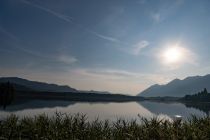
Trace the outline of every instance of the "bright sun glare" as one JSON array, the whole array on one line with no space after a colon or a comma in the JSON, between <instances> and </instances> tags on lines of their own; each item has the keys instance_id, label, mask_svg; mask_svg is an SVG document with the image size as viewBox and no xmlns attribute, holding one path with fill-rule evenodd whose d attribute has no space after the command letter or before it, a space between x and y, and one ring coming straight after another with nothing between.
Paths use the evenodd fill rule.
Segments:
<instances>
[{"instance_id":1,"label":"bright sun glare","mask_svg":"<svg viewBox=\"0 0 210 140\"><path fill-rule=\"evenodd\" d=\"M180 48L176 46L172 46L174 47L170 47L166 49L163 53L163 55L165 62L170 63L176 63L180 61L182 57L183 53L182 55L182 51L181 48Z\"/></svg>"}]
</instances>

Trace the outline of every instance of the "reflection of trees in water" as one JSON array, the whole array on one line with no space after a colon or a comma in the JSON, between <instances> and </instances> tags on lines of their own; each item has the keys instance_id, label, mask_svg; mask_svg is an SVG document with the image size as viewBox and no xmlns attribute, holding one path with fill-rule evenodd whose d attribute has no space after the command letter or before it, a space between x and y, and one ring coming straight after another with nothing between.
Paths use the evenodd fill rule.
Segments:
<instances>
[{"instance_id":1,"label":"reflection of trees in water","mask_svg":"<svg viewBox=\"0 0 210 140\"><path fill-rule=\"evenodd\" d=\"M18 99L18 98L14 100L16 101L11 104L13 105L9 105L6 110L9 111L13 112L14 111L18 111L30 109L41 109L46 108L51 109L57 107L65 108L66 107L71 106L77 103L77 102L68 101L56 100L37 100L31 99L33 100L25 99Z\"/></svg>"},{"instance_id":2,"label":"reflection of trees in water","mask_svg":"<svg viewBox=\"0 0 210 140\"><path fill-rule=\"evenodd\" d=\"M13 102L14 96L14 88L12 84L8 82L6 83L1 83L0 86L0 105L2 105L4 109L5 109L7 105L11 104L12 100Z\"/></svg>"},{"instance_id":3,"label":"reflection of trees in water","mask_svg":"<svg viewBox=\"0 0 210 140\"><path fill-rule=\"evenodd\" d=\"M205 87L203 91L199 92L196 94L191 95L187 95L182 98L181 97L181 101L183 101L183 104L187 107L191 107L197 109L206 113L206 115L208 115L209 117L210 113L209 115L210 107L210 101L209 103L210 99L209 101L210 97L210 92L209 94L207 90Z\"/></svg>"},{"instance_id":4,"label":"reflection of trees in water","mask_svg":"<svg viewBox=\"0 0 210 140\"><path fill-rule=\"evenodd\" d=\"M194 108L204 112L208 115L210 115L209 113L210 111L210 103L204 103L198 102L196 103L188 102L183 104L185 105L185 106L189 108Z\"/></svg>"},{"instance_id":5,"label":"reflection of trees in water","mask_svg":"<svg viewBox=\"0 0 210 140\"><path fill-rule=\"evenodd\" d=\"M168 116L181 115L187 117L191 117L191 115L196 115L194 114L200 115L204 115L205 112L205 114L210 116L210 103L204 103L186 102L179 102L181 101L174 102L176 101L170 102L166 102L148 101L145 101L141 102L137 102L146 109L154 114L158 115L159 114L167 114ZM195 110L187 111L187 108L191 108L195 109ZM196 112L198 111L202 111L200 112ZM196 109L197 111L195 111Z\"/></svg>"}]
</instances>

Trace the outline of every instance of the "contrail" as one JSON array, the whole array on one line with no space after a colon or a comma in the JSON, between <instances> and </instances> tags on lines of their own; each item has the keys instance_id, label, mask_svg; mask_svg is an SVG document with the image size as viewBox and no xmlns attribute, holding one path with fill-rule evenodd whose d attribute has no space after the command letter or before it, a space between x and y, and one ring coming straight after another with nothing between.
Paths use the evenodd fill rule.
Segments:
<instances>
[{"instance_id":1,"label":"contrail","mask_svg":"<svg viewBox=\"0 0 210 140\"><path fill-rule=\"evenodd\" d=\"M121 42L117 39L109 36L105 36L94 31L86 28L85 30L90 33L102 39L106 40L117 43L119 43Z\"/></svg>"},{"instance_id":2,"label":"contrail","mask_svg":"<svg viewBox=\"0 0 210 140\"><path fill-rule=\"evenodd\" d=\"M115 38L108 36L106 36L102 34L96 32L90 29L86 28L81 24L75 22L73 18L62 14L56 12L52 10L41 6L37 4L31 2L27 0L22 0L20 1L26 4L30 5L44 11L53 15L69 23L72 23L83 29L85 31L99 38L112 42L117 43L121 43L121 41Z\"/></svg>"},{"instance_id":3,"label":"contrail","mask_svg":"<svg viewBox=\"0 0 210 140\"><path fill-rule=\"evenodd\" d=\"M5 35L13 40L14 41L10 43L14 45L11 46L16 49L20 50L26 53L33 55L33 56L44 57L44 56L37 52L35 52L26 48L21 45L18 45L21 44L21 40L16 36L2 27L0 25L0 32L4 33ZM18 42L19 44L17 44Z\"/></svg>"},{"instance_id":4,"label":"contrail","mask_svg":"<svg viewBox=\"0 0 210 140\"><path fill-rule=\"evenodd\" d=\"M27 46L26 45L22 43L21 39L20 39L16 36L10 32L0 26L0 32L1 32L14 41L10 41L11 47L17 50L19 50L25 53L38 57L46 59L52 60L52 59L60 62L64 62L68 64L73 63L77 61L78 61L75 57L71 56L60 55L59 57L54 57L54 55L50 56L52 55L48 55L46 54L44 55L41 53L40 52L29 49L23 46ZM17 53L13 51L0 48L0 52ZM28 44L27 45L28 47Z\"/></svg>"},{"instance_id":5,"label":"contrail","mask_svg":"<svg viewBox=\"0 0 210 140\"><path fill-rule=\"evenodd\" d=\"M9 37L16 41L19 41L19 38L18 38L14 35L6 30L2 27L0 25L0 32L4 33L5 34Z\"/></svg>"},{"instance_id":6,"label":"contrail","mask_svg":"<svg viewBox=\"0 0 210 140\"><path fill-rule=\"evenodd\" d=\"M62 14L56 12L52 10L41 6L30 2L26 0L22 0L20 1L24 3L32 6L42 10L55 16L67 22L72 23L73 23L73 18L72 18L68 16L66 16Z\"/></svg>"}]
</instances>

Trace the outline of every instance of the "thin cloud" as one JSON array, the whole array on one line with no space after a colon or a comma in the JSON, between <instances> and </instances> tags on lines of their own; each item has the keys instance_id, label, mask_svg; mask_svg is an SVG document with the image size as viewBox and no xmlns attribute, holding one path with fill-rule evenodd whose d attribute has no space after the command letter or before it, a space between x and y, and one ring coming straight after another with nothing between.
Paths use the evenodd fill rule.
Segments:
<instances>
[{"instance_id":1,"label":"thin cloud","mask_svg":"<svg viewBox=\"0 0 210 140\"><path fill-rule=\"evenodd\" d=\"M107 69L105 70L87 70L87 72L93 74L97 75L112 76L110 77L115 76L120 78L125 77L123 78L127 77L125 78L131 77L129 78L134 77L138 76L137 75L136 73L128 72L129 71L117 70L111 69Z\"/></svg>"},{"instance_id":2,"label":"thin cloud","mask_svg":"<svg viewBox=\"0 0 210 140\"><path fill-rule=\"evenodd\" d=\"M96 36L96 37L112 42L117 43L121 42L117 39L109 36L106 36L102 34L96 32L90 29L86 28L81 24L75 22L75 20L71 17L64 15L52 10L47 8L31 2L27 0L22 0L20 1L26 4L30 5L44 11L53 15L56 17L69 23L72 23L83 29L85 31L91 34Z\"/></svg>"},{"instance_id":3,"label":"thin cloud","mask_svg":"<svg viewBox=\"0 0 210 140\"><path fill-rule=\"evenodd\" d=\"M62 62L66 64L72 64L78 61L75 57L67 55L62 55L58 57L58 61Z\"/></svg>"},{"instance_id":4,"label":"thin cloud","mask_svg":"<svg viewBox=\"0 0 210 140\"><path fill-rule=\"evenodd\" d=\"M150 43L148 41L144 40L143 40L139 42L135 45L134 46L133 51L132 49L132 54L136 55L140 55L138 54L142 51L141 50L149 46Z\"/></svg>"},{"instance_id":5,"label":"thin cloud","mask_svg":"<svg viewBox=\"0 0 210 140\"><path fill-rule=\"evenodd\" d=\"M92 34L102 39L106 40L117 43L120 42L118 43L122 42L117 39L109 36L105 36L103 35L88 29L85 30Z\"/></svg>"},{"instance_id":6,"label":"thin cloud","mask_svg":"<svg viewBox=\"0 0 210 140\"><path fill-rule=\"evenodd\" d=\"M72 69L68 71L68 75L72 78L76 80L80 79L78 80L79 84L84 83L85 86L89 85L87 88L93 87L94 90L97 87L94 85L98 85L102 86L97 90L102 90L106 85L106 90L110 91L114 90L118 92L123 92L127 91L129 93L134 93L136 94L143 90L147 87L154 84L165 84L174 78L169 75L154 73L139 73L130 71L115 69L96 69L98 68L90 69L79 68L77 69Z\"/></svg>"},{"instance_id":7,"label":"thin cloud","mask_svg":"<svg viewBox=\"0 0 210 140\"><path fill-rule=\"evenodd\" d=\"M114 69L77 69L74 71L78 73L77 74L89 77L102 79L107 80L112 80L121 81L122 79L126 81L130 81L140 83L143 81L149 81L149 84L154 84L158 83L160 84L168 82L171 77L169 78L167 77L163 74L159 74L141 73L133 72L124 70Z\"/></svg>"}]
</instances>

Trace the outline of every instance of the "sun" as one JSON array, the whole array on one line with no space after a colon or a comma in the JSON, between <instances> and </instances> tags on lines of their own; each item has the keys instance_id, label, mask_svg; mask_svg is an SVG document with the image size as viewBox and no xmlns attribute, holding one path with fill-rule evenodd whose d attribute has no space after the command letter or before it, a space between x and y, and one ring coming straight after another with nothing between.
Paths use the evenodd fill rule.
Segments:
<instances>
[{"instance_id":1,"label":"sun","mask_svg":"<svg viewBox=\"0 0 210 140\"><path fill-rule=\"evenodd\" d=\"M183 56L183 53L181 48L176 46L170 46L172 47L168 47L163 53L163 58L165 62L171 64L180 62Z\"/></svg>"}]
</instances>

